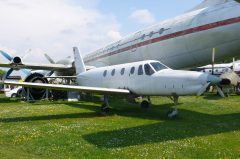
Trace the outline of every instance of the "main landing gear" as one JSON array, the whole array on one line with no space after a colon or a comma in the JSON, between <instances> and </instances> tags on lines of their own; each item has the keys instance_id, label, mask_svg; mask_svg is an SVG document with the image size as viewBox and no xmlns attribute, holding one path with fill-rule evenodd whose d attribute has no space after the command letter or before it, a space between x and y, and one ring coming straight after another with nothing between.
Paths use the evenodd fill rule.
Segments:
<instances>
[{"instance_id":1,"label":"main landing gear","mask_svg":"<svg viewBox=\"0 0 240 159\"><path fill-rule=\"evenodd\" d=\"M108 96L104 95L104 102L101 107L101 112L103 115L107 115L110 111L109 105Z\"/></svg>"},{"instance_id":2,"label":"main landing gear","mask_svg":"<svg viewBox=\"0 0 240 159\"><path fill-rule=\"evenodd\" d=\"M177 117L178 113L177 107L179 98L179 96L175 95L173 95L173 98L169 98L174 102L174 106L173 109L168 112L167 114L168 118L173 119Z\"/></svg>"},{"instance_id":3,"label":"main landing gear","mask_svg":"<svg viewBox=\"0 0 240 159\"><path fill-rule=\"evenodd\" d=\"M143 100L141 103L141 108L147 109L148 108L151 106L151 100L149 96L148 95L147 100Z\"/></svg>"}]
</instances>

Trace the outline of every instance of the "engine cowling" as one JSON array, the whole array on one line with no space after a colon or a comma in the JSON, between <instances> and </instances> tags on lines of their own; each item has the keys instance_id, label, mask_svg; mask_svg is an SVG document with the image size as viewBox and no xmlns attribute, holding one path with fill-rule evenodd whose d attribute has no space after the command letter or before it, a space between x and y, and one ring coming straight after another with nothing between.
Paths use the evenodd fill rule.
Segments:
<instances>
[{"instance_id":1,"label":"engine cowling","mask_svg":"<svg viewBox=\"0 0 240 159\"><path fill-rule=\"evenodd\" d=\"M39 83L49 83L47 79L44 77L45 76L39 73L33 73L31 74L26 78L24 82ZM34 99L35 100L37 100L42 99L46 92L46 89L39 89L33 88L29 88L29 91L31 95ZM27 88L24 88L25 92L27 92Z\"/></svg>"}]
</instances>

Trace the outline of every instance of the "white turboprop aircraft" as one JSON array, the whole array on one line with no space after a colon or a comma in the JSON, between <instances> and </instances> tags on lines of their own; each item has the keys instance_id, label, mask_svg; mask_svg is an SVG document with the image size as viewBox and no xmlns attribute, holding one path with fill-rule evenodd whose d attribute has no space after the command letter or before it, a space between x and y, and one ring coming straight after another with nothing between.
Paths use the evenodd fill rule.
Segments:
<instances>
[{"instance_id":1,"label":"white turboprop aircraft","mask_svg":"<svg viewBox=\"0 0 240 159\"><path fill-rule=\"evenodd\" d=\"M214 69L212 65L208 65L200 67L198 67L192 70L194 70L204 72L211 74L213 74L219 76L224 73L234 71L239 77L240 75L240 60L236 61L230 63L214 64Z\"/></svg>"},{"instance_id":2,"label":"white turboprop aircraft","mask_svg":"<svg viewBox=\"0 0 240 159\"><path fill-rule=\"evenodd\" d=\"M240 0L204 0L200 5L178 17L161 22L158 24L132 34L116 42L106 46L88 54L84 59L86 65L99 67L146 60L157 60L162 62L168 66L175 69L190 68L197 66L202 66L211 63L211 54L208 54L212 48L216 48L218 50L218 54L216 54L216 61L222 60L240 55Z\"/></svg>"},{"instance_id":3,"label":"white turboprop aircraft","mask_svg":"<svg viewBox=\"0 0 240 159\"><path fill-rule=\"evenodd\" d=\"M86 70L83 60L77 48L74 48L75 65L76 69L77 79L78 86L67 85L45 84L37 83L19 82L3 81L4 84L12 85L16 85L25 87L36 88L41 88L71 91L94 92L105 94L129 94L149 96L169 96L173 97L174 102L176 107L178 102L178 96L195 95L200 95L205 92L206 88L211 84L218 84L221 80L220 78L207 74L198 72L190 71L173 70L169 68L163 64L157 61L150 60L137 62L105 67L97 68L87 71ZM103 111L108 111L108 103L107 98L105 98L103 108L102 106ZM173 117L177 115L177 110L175 106L173 111L168 114L169 117ZM144 101L140 104L143 106L148 106L150 101Z\"/></svg>"}]
</instances>

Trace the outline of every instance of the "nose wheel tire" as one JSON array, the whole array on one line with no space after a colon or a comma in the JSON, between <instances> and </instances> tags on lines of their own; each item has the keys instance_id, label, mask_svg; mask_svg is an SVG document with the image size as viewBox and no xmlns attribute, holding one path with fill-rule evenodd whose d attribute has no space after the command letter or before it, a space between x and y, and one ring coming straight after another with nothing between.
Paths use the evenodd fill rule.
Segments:
<instances>
[{"instance_id":1,"label":"nose wheel tire","mask_svg":"<svg viewBox=\"0 0 240 159\"><path fill-rule=\"evenodd\" d=\"M167 117L170 119L175 119L177 117L178 113L177 105L178 105L179 96L175 94L173 94L173 98L170 98L173 100L174 104L174 108L167 113Z\"/></svg>"},{"instance_id":2,"label":"nose wheel tire","mask_svg":"<svg viewBox=\"0 0 240 159\"><path fill-rule=\"evenodd\" d=\"M16 92L15 94L14 92L11 96L11 98L16 98L17 96Z\"/></svg>"},{"instance_id":3,"label":"nose wheel tire","mask_svg":"<svg viewBox=\"0 0 240 159\"><path fill-rule=\"evenodd\" d=\"M167 117L171 119L175 119L176 118L178 114L178 110L176 109L174 109L172 110L167 113Z\"/></svg>"}]
</instances>

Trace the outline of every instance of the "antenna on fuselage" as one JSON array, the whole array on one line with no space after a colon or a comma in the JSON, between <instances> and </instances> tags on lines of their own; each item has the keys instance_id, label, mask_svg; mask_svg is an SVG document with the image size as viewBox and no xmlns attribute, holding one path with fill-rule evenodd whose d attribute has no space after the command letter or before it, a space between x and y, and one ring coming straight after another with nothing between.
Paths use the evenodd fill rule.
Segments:
<instances>
[{"instance_id":1,"label":"antenna on fuselage","mask_svg":"<svg viewBox=\"0 0 240 159\"><path fill-rule=\"evenodd\" d=\"M233 66L232 70L234 73L235 69L235 57L233 57L233 64L232 62Z\"/></svg>"},{"instance_id":2,"label":"antenna on fuselage","mask_svg":"<svg viewBox=\"0 0 240 159\"><path fill-rule=\"evenodd\" d=\"M80 74L81 73L86 72L86 68L82 57L77 47L73 47L74 57L75 62L73 63L75 63L76 75Z\"/></svg>"},{"instance_id":3,"label":"antenna on fuselage","mask_svg":"<svg viewBox=\"0 0 240 159\"><path fill-rule=\"evenodd\" d=\"M212 75L214 75L214 68L215 60L216 48L213 48L212 51Z\"/></svg>"}]
</instances>

